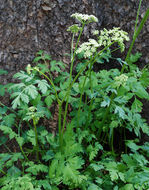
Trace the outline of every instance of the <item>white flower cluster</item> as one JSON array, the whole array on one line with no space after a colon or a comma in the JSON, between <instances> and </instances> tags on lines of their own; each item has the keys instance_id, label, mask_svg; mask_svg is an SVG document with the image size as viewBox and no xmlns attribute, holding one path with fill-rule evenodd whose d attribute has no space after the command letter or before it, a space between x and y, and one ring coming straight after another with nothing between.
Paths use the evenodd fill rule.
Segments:
<instances>
[{"instance_id":1,"label":"white flower cluster","mask_svg":"<svg viewBox=\"0 0 149 190\"><path fill-rule=\"evenodd\" d=\"M121 52L124 51L125 47L124 43L125 39L127 41L129 41L128 33L122 30L121 31L119 27L114 27L113 29L109 30L105 29L100 31L100 36L98 38L98 42L101 47L103 45L105 47L109 45L113 42L117 42L119 45L121 49Z\"/></svg>"},{"instance_id":2,"label":"white flower cluster","mask_svg":"<svg viewBox=\"0 0 149 190\"><path fill-rule=\"evenodd\" d=\"M27 73L30 75L32 70L32 68L30 64L28 64L26 68Z\"/></svg>"},{"instance_id":3,"label":"white flower cluster","mask_svg":"<svg viewBox=\"0 0 149 190\"><path fill-rule=\"evenodd\" d=\"M89 39L89 41L87 42L85 42L82 44L81 45L76 52L76 54L82 53L83 52L84 53L84 57L87 58L88 58L94 54L99 46L98 42L97 41L93 39Z\"/></svg>"},{"instance_id":4,"label":"white flower cluster","mask_svg":"<svg viewBox=\"0 0 149 190\"><path fill-rule=\"evenodd\" d=\"M99 35L99 31L97 30L95 30L91 33L94 35Z\"/></svg>"},{"instance_id":5,"label":"white flower cluster","mask_svg":"<svg viewBox=\"0 0 149 190\"><path fill-rule=\"evenodd\" d=\"M128 76L124 75L126 74L121 74L121 75L114 78L115 82L115 86L118 87L122 85L122 86L126 86L125 85L128 79Z\"/></svg>"},{"instance_id":6,"label":"white flower cluster","mask_svg":"<svg viewBox=\"0 0 149 190\"><path fill-rule=\"evenodd\" d=\"M36 67L31 67L31 65L29 63L26 68L27 73L30 75L32 73L30 72L34 70L39 71L39 69L36 65Z\"/></svg>"},{"instance_id":7,"label":"white flower cluster","mask_svg":"<svg viewBox=\"0 0 149 190\"><path fill-rule=\"evenodd\" d=\"M93 15L90 15L78 13L75 13L70 16L76 19L82 23L87 23L98 22L98 18Z\"/></svg>"},{"instance_id":8,"label":"white flower cluster","mask_svg":"<svg viewBox=\"0 0 149 190\"><path fill-rule=\"evenodd\" d=\"M81 28L77 25L79 24L75 24L71 26L66 30L71 32L74 33L78 33L80 30Z\"/></svg>"}]
</instances>

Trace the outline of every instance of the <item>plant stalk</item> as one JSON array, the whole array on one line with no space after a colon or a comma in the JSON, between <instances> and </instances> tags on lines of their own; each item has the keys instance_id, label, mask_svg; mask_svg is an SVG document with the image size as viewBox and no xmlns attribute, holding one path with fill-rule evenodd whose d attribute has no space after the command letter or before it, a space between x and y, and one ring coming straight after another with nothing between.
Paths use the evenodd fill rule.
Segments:
<instances>
[{"instance_id":1,"label":"plant stalk","mask_svg":"<svg viewBox=\"0 0 149 190\"><path fill-rule=\"evenodd\" d=\"M35 118L33 118L33 122L35 135L35 139L36 145L35 144L36 154L36 158L38 162L39 160L39 150L38 137L36 123Z\"/></svg>"},{"instance_id":2,"label":"plant stalk","mask_svg":"<svg viewBox=\"0 0 149 190\"><path fill-rule=\"evenodd\" d=\"M72 74L73 66L75 58L77 47L78 49L78 44L80 40L83 30L85 26L85 23L83 23L82 27L79 34L75 48L73 55L73 57L71 59L70 75L69 80L69 87L72 85L71 84ZM66 101L65 111L64 116L62 130L62 142L63 140L63 135L66 122L66 118L68 109L68 105L70 93L71 88L70 88L68 88L67 92L68 94ZM74 47L71 47L72 50L71 50L73 53L73 48ZM73 46L73 42L72 41L72 45Z\"/></svg>"},{"instance_id":3,"label":"plant stalk","mask_svg":"<svg viewBox=\"0 0 149 190\"><path fill-rule=\"evenodd\" d=\"M144 25L147 20L147 19L149 16L149 9L148 9L145 14L136 32L135 31L134 37L131 44L126 57L125 62L128 62L129 56L130 58L130 54L131 52L133 47L136 40L136 39L140 33ZM111 99L109 107L107 107L106 111L100 125L101 128L104 124L108 114L109 114L111 104L113 99L114 99L115 95L116 94L112 93L111 98ZM125 69L126 65L123 65L122 70L121 68L121 73L119 74L123 74L123 73Z\"/></svg>"},{"instance_id":4,"label":"plant stalk","mask_svg":"<svg viewBox=\"0 0 149 190\"><path fill-rule=\"evenodd\" d=\"M136 39L140 33L149 16L149 7L145 14L142 20L141 21L140 25L138 27L137 31L134 32L134 36L129 49L126 57L125 62L128 62L128 60L130 56L130 54L133 48L134 44L136 40ZM123 65L122 69L121 70L121 74L124 72L126 65Z\"/></svg>"}]
</instances>

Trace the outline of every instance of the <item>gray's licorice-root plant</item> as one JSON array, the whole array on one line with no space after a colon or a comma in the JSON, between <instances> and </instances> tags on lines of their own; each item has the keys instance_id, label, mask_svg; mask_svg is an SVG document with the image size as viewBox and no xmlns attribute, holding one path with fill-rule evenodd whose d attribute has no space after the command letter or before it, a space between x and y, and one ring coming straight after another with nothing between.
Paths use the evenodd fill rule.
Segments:
<instances>
[{"instance_id":1,"label":"gray's licorice-root plant","mask_svg":"<svg viewBox=\"0 0 149 190\"><path fill-rule=\"evenodd\" d=\"M70 73L65 68L65 64L60 61L51 60L50 56L41 51L38 52L33 64L27 66L27 71L21 71L13 76L22 82L0 86L2 97L6 89L11 95L12 103L12 107L7 107L0 101L0 129L3 134L0 140L0 145L4 151L0 155L0 186L1 190L39 190L43 189L48 190L68 189L97 190L145 190L149 189L149 172L148 168L149 164L149 142L141 142L141 134L149 135L149 127L141 115L142 107L142 99L149 99L147 88L149 84L149 73L147 65L142 71L134 63L139 60L141 53L131 54L134 43L149 15L149 8L137 29L138 15L136 21L134 36L125 60L113 57L112 51L125 51L125 41L129 40L128 34L119 28L97 30L93 31L94 38L90 38L87 42L80 44L80 40L85 26L93 22L99 22L95 16L76 13L71 16L81 23L69 26L68 31L72 33L72 37L70 59ZM53 109L58 104L58 131L55 136L50 132L47 124L49 119L52 119ZM97 70L98 64L110 64L111 60L121 64L121 69ZM11 150L11 141L18 144L15 150ZM0 74L7 74L6 71L1 70Z\"/></svg>"}]
</instances>

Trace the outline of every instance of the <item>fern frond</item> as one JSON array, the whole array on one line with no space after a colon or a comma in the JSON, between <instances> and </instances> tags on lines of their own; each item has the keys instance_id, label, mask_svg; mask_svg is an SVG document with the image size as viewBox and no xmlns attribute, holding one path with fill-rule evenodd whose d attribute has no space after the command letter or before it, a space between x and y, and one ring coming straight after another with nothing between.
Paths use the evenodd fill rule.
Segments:
<instances>
[{"instance_id":1,"label":"fern frond","mask_svg":"<svg viewBox=\"0 0 149 190\"><path fill-rule=\"evenodd\" d=\"M29 95L32 99L35 99L37 97L38 93L38 92L35 86L31 84L32 85L27 86L24 90L25 93Z\"/></svg>"},{"instance_id":2,"label":"fern frond","mask_svg":"<svg viewBox=\"0 0 149 190\"><path fill-rule=\"evenodd\" d=\"M29 166L25 171L31 173L31 174L36 175L41 172L46 173L48 173L48 167L46 165L42 164L34 164L34 162L28 162L24 165Z\"/></svg>"},{"instance_id":3,"label":"fern frond","mask_svg":"<svg viewBox=\"0 0 149 190\"><path fill-rule=\"evenodd\" d=\"M97 155L99 150L103 150L103 147L101 145L101 143L100 145L97 141L95 144L95 146L90 145L87 147L87 151L89 154L89 160L92 161Z\"/></svg>"},{"instance_id":4,"label":"fern frond","mask_svg":"<svg viewBox=\"0 0 149 190\"><path fill-rule=\"evenodd\" d=\"M24 80L26 82L31 82L29 81L33 80L34 76L32 73L32 75L28 75L26 72L22 71L21 71L17 73L12 77L15 78L16 78L20 80Z\"/></svg>"},{"instance_id":5,"label":"fern frond","mask_svg":"<svg viewBox=\"0 0 149 190\"><path fill-rule=\"evenodd\" d=\"M41 94L45 94L50 86L47 82L46 80L35 80L34 84L38 84L39 90L43 93Z\"/></svg>"}]
</instances>

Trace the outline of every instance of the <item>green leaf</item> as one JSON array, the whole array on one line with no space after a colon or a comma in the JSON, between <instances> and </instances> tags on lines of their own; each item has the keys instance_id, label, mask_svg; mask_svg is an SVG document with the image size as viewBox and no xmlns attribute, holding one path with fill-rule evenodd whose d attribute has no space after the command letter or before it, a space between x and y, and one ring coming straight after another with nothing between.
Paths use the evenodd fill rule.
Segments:
<instances>
[{"instance_id":1,"label":"green leaf","mask_svg":"<svg viewBox=\"0 0 149 190\"><path fill-rule=\"evenodd\" d=\"M6 143L8 139L7 137L3 136L0 138L0 146L4 144L6 144Z\"/></svg>"},{"instance_id":2,"label":"green leaf","mask_svg":"<svg viewBox=\"0 0 149 190\"><path fill-rule=\"evenodd\" d=\"M121 188L119 189L122 190L135 190L132 184L127 184Z\"/></svg>"},{"instance_id":3,"label":"green leaf","mask_svg":"<svg viewBox=\"0 0 149 190\"><path fill-rule=\"evenodd\" d=\"M23 93L21 93L20 98L22 101L23 102L28 104L29 103L29 99L27 95Z\"/></svg>"},{"instance_id":4,"label":"green leaf","mask_svg":"<svg viewBox=\"0 0 149 190\"><path fill-rule=\"evenodd\" d=\"M100 145L97 141L95 144L95 146L90 145L87 147L87 151L89 154L89 160L92 161L97 155L99 150L103 150L103 147L101 145L101 143Z\"/></svg>"},{"instance_id":5,"label":"green leaf","mask_svg":"<svg viewBox=\"0 0 149 190\"><path fill-rule=\"evenodd\" d=\"M20 146L23 146L24 142L24 138L22 137L16 137L16 140Z\"/></svg>"},{"instance_id":6,"label":"green leaf","mask_svg":"<svg viewBox=\"0 0 149 190\"><path fill-rule=\"evenodd\" d=\"M109 97L104 97L104 101L102 102L101 103L101 107L106 107L107 105L107 108L110 104L110 100L111 101Z\"/></svg>"},{"instance_id":7,"label":"green leaf","mask_svg":"<svg viewBox=\"0 0 149 190\"><path fill-rule=\"evenodd\" d=\"M63 99L65 96L67 92L66 91L62 91L58 94L60 99Z\"/></svg>"},{"instance_id":8,"label":"green leaf","mask_svg":"<svg viewBox=\"0 0 149 190\"><path fill-rule=\"evenodd\" d=\"M134 152L135 152L141 148L141 147L137 145L131 140L127 140L126 143L127 146Z\"/></svg>"},{"instance_id":9,"label":"green leaf","mask_svg":"<svg viewBox=\"0 0 149 190\"><path fill-rule=\"evenodd\" d=\"M124 119L125 117L125 113L123 109L119 106L116 106L114 113L119 115L120 118Z\"/></svg>"},{"instance_id":10,"label":"green leaf","mask_svg":"<svg viewBox=\"0 0 149 190\"><path fill-rule=\"evenodd\" d=\"M8 110L6 106L2 107L0 107L0 114L6 114L7 110Z\"/></svg>"},{"instance_id":11,"label":"green leaf","mask_svg":"<svg viewBox=\"0 0 149 190\"><path fill-rule=\"evenodd\" d=\"M85 63L78 63L76 67L76 71L78 72L84 67Z\"/></svg>"},{"instance_id":12,"label":"green leaf","mask_svg":"<svg viewBox=\"0 0 149 190\"><path fill-rule=\"evenodd\" d=\"M34 147L36 145L35 138L35 134L33 130L31 129L29 130L28 130L26 134L27 134L27 138L29 142L31 142Z\"/></svg>"},{"instance_id":13,"label":"green leaf","mask_svg":"<svg viewBox=\"0 0 149 190\"><path fill-rule=\"evenodd\" d=\"M39 61L39 60L43 60L43 57L41 56L37 56L39 57L34 58L33 63L35 63Z\"/></svg>"},{"instance_id":14,"label":"green leaf","mask_svg":"<svg viewBox=\"0 0 149 190\"><path fill-rule=\"evenodd\" d=\"M17 136L17 134L9 127L8 126L0 125L0 130L3 131L4 134L8 134L10 139L16 138Z\"/></svg>"},{"instance_id":15,"label":"green leaf","mask_svg":"<svg viewBox=\"0 0 149 190\"><path fill-rule=\"evenodd\" d=\"M133 159L135 159L137 161L139 166L144 167L146 164L146 167L149 162L142 154L136 153L134 155L133 153L133 157L132 155Z\"/></svg>"},{"instance_id":16,"label":"green leaf","mask_svg":"<svg viewBox=\"0 0 149 190\"><path fill-rule=\"evenodd\" d=\"M74 83L73 88L74 90L77 94L80 93L79 84L78 83Z\"/></svg>"},{"instance_id":17,"label":"green leaf","mask_svg":"<svg viewBox=\"0 0 149 190\"><path fill-rule=\"evenodd\" d=\"M116 58L116 59L122 67L124 64L127 65L129 65L127 63L120 58Z\"/></svg>"},{"instance_id":18,"label":"green leaf","mask_svg":"<svg viewBox=\"0 0 149 190\"><path fill-rule=\"evenodd\" d=\"M141 84L139 86L139 84L135 86L134 91L136 95L140 98L149 99L149 95L147 91L145 89Z\"/></svg>"},{"instance_id":19,"label":"green leaf","mask_svg":"<svg viewBox=\"0 0 149 190\"><path fill-rule=\"evenodd\" d=\"M127 102L127 98L126 98L123 96L119 96L115 98L114 101L120 104L125 104Z\"/></svg>"},{"instance_id":20,"label":"green leaf","mask_svg":"<svg viewBox=\"0 0 149 190\"><path fill-rule=\"evenodd\" d=\"M65 81L64 83L60 83L60 88L63 90L67 89L69 86L69 80Z\"/></svg>"},{"instance_id":21,"label":"green leaf","mask_svg":"<svg viewBox=\"0 0 149 190\"><path fill-rule=\"evenodd\" d=\"M103 179L99 177L96 177L96 181L95 179L96 183L97 183L101 185L103 183Z\"/></svg>"},{"instance_id":22,"label":"green leaf","mask_svg":"<svg viewBox=\"0 0 149 190\"><path fill-rule=\"evenodd\" d=\"M19 90L26 87L27 86L23 83L19 83L17 84L13 84L12 87L11 85L9 89L11 90L11 89L15 91L15 90Z\"/></svg>"},{"instance_id":23,"label":"green leaf","mask_svg":"<svg viewBox=\"0 0 149 190\"><path fill-rule=\"evenodd\" d=\"M105 62L106 59L106 62L110 62L109 61L111 57L111 54L109 50L102 53L102 54L96 57L96 61L97 63L101 63L101 64Z\"/></svg>"},{"instance_id":24,"label":"green leaf","mask_svg":"<svg viewBox=\"0 0 149 190\"><path fill-rule=\"evenodd\" d=\"M123 161L127 164L128 168L131 168L136 167L137 162L133 159L132 158L131 156L127 154L123 154L122 157Z\"/></svg>"},{"instance_id":25,"label":"green leaf","mask_svg":"<svg viewBox=\"0 0 149 190\"><path fill-rule=\"evenodd\" d=\"M137 52L137 53L133 55L132 53L127 61L129 62L127 63L134 63L138 61L138 60L142 55L142 54Z\"/></svg>"},{"instance_id":26,"label":"green leaf","mask_svg":"<svg viewBox=\"0 0 149 190\"><path fill-rule=\"evenodd\" d=\"M47 91L49 86L46 80L36 80L35 83L36 85L37 83L40 90L42 93L43 94L45 94Z\"/></svg>"},{"instance_id":27,"label":"green leaf","mask_svg":"<svg viewBox=\"0 0 149 190\"><path fill-rule=\"evenodd\" d=\"M113 170L114 171L110 171L110 176L112 181L114 181L118 180L118 176L117 172Z\"/></svg>"},{"instance_id":28,"label":"green leaf","mask_svg":"<svg viewBox=\"0 0 149 190\"><path fill-rule=\"evenodd\" d=\"M39 93L38 96L30 102L34 105L33 106L37 107L36 106L41 102L41 95Z\"/></svg>"},{"instance_id":29,"label":"green leaf","mask_svg":"<svg viewBox=\"0 0 149 190\"><path fill-rule=\"evenodd\" d=\"M22 88L23 87L22 91L20 92L21 91L17 92L14 92L11 96L11 98L16 97L13 101L12 104L13 109L17 108L17 106L20 106L21 102L21 101L27 104L29 103L29 99L28 95L33 99L35 99L38 94L38 93L35 86L32 85L32 84L28 86L25 86L24 83L18 83L20 84L16 84L10 88L17 88L19 90L18 88Z\"/></svg>"},{"instance_id":30,"label":"green leaf","mask_svg":"<svg viewBox=\"0 0 149 190\"><path fill-rule=\"evenodd\" d=\"M139 101L136 97L131 107L132 112L141 112L142 111L142 107L143 105L141 101Z\"/></svg>"},{"instance_id":31,"label":"green leaf","mask_svg":"<svg viewBox=\"0 0 149 190\"><path fill-rule=\"evenodd\" d=\"M45 155L41 158L47 162L52 159L53 159L55 154L54 153L52 150L48 150L46 153L46 155Z\"/></svg>"},{"instance_id":32,"label":"green leaf","mask_svg":"<svg viewBox=\"0 0 149 190\"><path fill-rule=\"evenodd\" d=\"M48 95L45 99L45 102L48 107L50 107L53 102L53 100L50 94L49 97Z\"/></svg>"},{"instance_id":33,"label":"green leaf","mask_svg":"<svg viewBox=\"0 0 149 190\"><path fill-rule=\"evenodd\" d=\"M47 173L48 171L48 166L46 166L42 164L34 164L33 162L29 162L24 165L29 166L25 171L34 174L32 175L36 175L40 172L42 172Z\"/></svg>"},{"instance_id":34,"label":"green leaf","mask_svg":"<svg viewBox=\"0 0 149 190\"><path fill-rule=\"evenodd\" d=\"M99 171L105 168L104 167L103 165L100 165L92 163L91 165L90 163L90 167L94 169L95 171Z\"/></svg>"},{"instance_id":35,"label":"green leaf","mask_svg":"<svg viewBox=\"0 0 149 190\"><path fill-rule=\"evenodd\" d=\"M118 171L119 178L124 182L125 182L125 173L119 172Z\"/></svg>"},{"instance_id":36,"label":"green leaf","mask_svg":"<svg viewBox=\"0 0 149 190\"><path fill-rule=\"evenodd\" d=\"M25 82L27 82L31 81L34 77L34 75L29 75L25 72L23 71L21 71L17 73L12 77L15 78L16 78L20 80L25 80Z\"/></svg>"},{"instance_id":37,"label":"green leaf","mask_svg":"<svg viewBox=\"0 0 149 190\"><path fill-rule=\"evenodd\" d=\"M149 85L149 72L148 68L146 68L142 70L142 74L139 80L140 80L141 84L146 87L148 87Z\"/></svg>"},{"instance_id":38,"label":"green leaf","mask_svg":"<svg viewBox=\"0 0 149 190\"><path fill-rule=\"evenodd\" d=\"M7 127L11 127L15 122L16 115L14 114L10 114L8 115L7 115L3 117L3 121L4 125L9 126Z\"/></svg>"},{"instance_id":39,"label":"green leaf","mask_svg":"<svg viewBox=\"0 0 149 190\"><path fill-rule=\"evenodd\" d=\"M0 69L0 75L7 74L9 73L5 70L1 69Z\"/></svg>"},{"instance_id":40,"label":"green leaf","mask_svg":"<svg viewBox=\"0 0 149 190\"><path fill-rule=\"evenodd\" d=\"M38 180L38 185L42 187L42 185L44 189L47 190L54 190L51 186L49 181L47 180Z\"/></svg>"},{"instance_id":41,"label":"green leaf","mask_svg":"<svg viewBox=\"0 0 149 190\"><path fill-rule=\"evenodd\" d=\"M102 190L100 187L92 183L88 188L87 190Z\"/></svg>"},{"instance_id":42,"label":"green leaf","mask_svg":"<svg viewBox=\"0 0 149 190\"><path fill-rule=\"evenodd\" d=\"M27 86L25 89L25 93L29 95L32 99L35 99L37 97L38 93L35 86L31 85Z\"/></svg>"},{"instance_id":43,"label":"green leaf","mask_svg":"<svg viewBox=\"0 0 149 190\"><path fill-rule=\"evenodd\" d=\"M42 55L44 51L42 50L39 51L35 54L39 55Z\"/></svg>"},{"instance_id":44,"label":"green leaf","mask_svg":"<svg viewBox=\"0 0 149 190\"><path fill-rule=\"evenodd\" d=\"M10 167L7 171L8 175L10 175L12 177L16 177L20 176L22 172L21 171L20 169L14 166Z\"/></svg>"},{"instance_id":45,"label":"green leaf","mask_svg":"<svg viewBox=\"0 0 149 190\"><path fill-rule=\"evenodd\" d=\"M43 55L46 60L51 60L51 56L47 54L45 54Z\"/></svg>"},{"instance_id":46,"label":"green leaf","mask_svg":"<svg viewBox=\"0 0 149 190\"><path fill-rule=\"evenodd\" d=\"M12 108L15 109L19 106L20 106L21 101L20 100L20 96L19 96L15 98L12 103Z\"/></svg>"},{"instance_id":47,"label":"green leaf","mask_svg":"<svg viewBox=\"0 0 149 190\"><path fill-rule=\"evenodd\" d=\"M0 96L4 96L5 92L5 86L4 85L0 85Z\"/></svg>"},{"instance_id":48,"label":"green leaf","mask_svg":"<svg viewBox=\"0 0 149 190\"><path fill-rule=\"evenodd\" d=\"M50 62L51 70L52 72L56 71L57 72L61 72L61 69L59 68L65 69L65 67L64 63L60 61L58 62L54 60Z\"/></svg>"}]
</instances>

